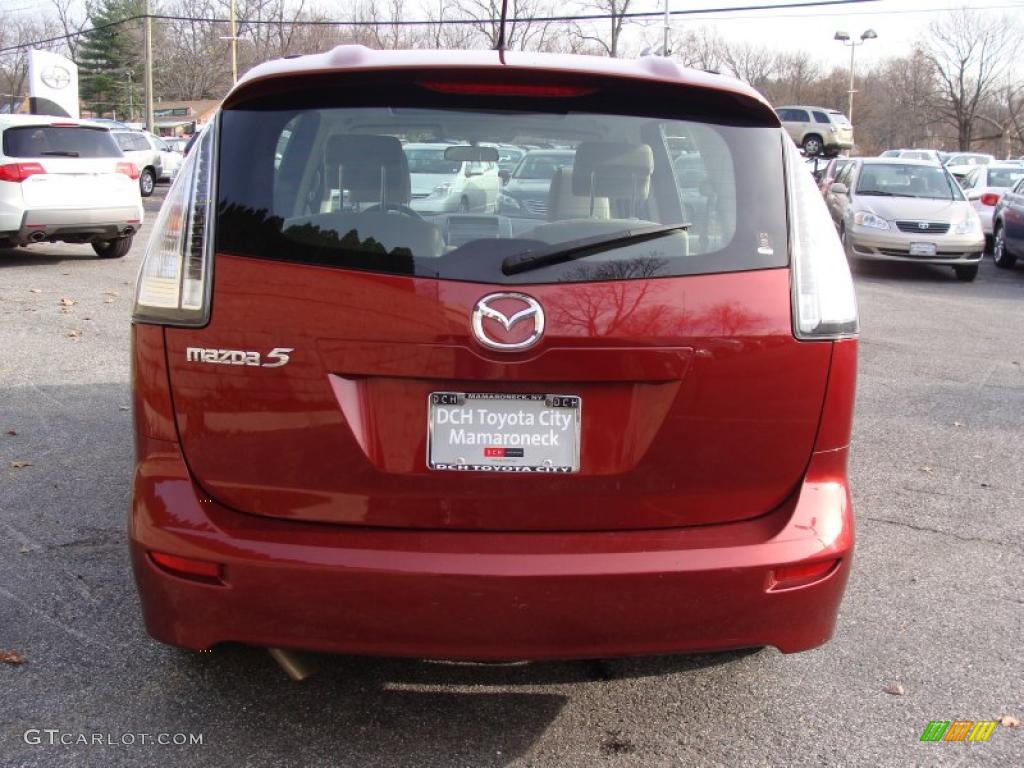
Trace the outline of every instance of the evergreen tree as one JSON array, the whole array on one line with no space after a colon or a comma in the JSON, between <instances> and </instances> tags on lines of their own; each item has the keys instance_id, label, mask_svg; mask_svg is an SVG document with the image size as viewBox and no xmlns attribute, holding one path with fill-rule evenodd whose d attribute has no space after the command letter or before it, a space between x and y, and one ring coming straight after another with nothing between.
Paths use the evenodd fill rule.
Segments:
<instances>
[{"instance_id":1,"label":"evergreen tree","mask_svg":"<svg viewBox=\"0 0 1024 768\"><path fill-rule=\"evenodd\" d=\"M131 82L140 83L142 79L141 20L106 26L112 23L144 14L144 0L89 0L86 7L89 31L83 36L77 52L77 63L79 67L80 95L84 107L91 108L98 116L116 111L119 116L127 114L128 104L129 71L132 75Z\"/></svg>"}]
</instances>

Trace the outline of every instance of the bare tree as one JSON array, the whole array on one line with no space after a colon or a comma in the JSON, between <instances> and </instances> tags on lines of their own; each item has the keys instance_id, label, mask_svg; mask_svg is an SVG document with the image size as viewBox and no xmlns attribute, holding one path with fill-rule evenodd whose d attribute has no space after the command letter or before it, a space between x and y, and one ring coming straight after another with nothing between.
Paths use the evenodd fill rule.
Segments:
<instances>
[{"instance_id":1,"label":"bare tree","mask_svg":"<svg viewBox=\"0 0 1024 768\"><path fill-rule=\"evenodd\" d=\"M969 150L974 143L988 139L998 138L999 134L981 136L977 133L980 109L1004 83L1019 42L1019 30L1013 20L975 13L966 8L948 14L929 25L929 37L924 44L927 55L934 67L939 87L934 107L940 118L954 128L959 150Z\"/></svg>"},{"instance_id":2,"label":"bare tree","mask_svg":"<svg viewBox=\"0 0 1024 768\"><path fill-rule=\"evenodd\" d=\"M552 22L540 22L535 19L553 15L553 8L540 0L511 0L508 5L507 20L505 27L505 49L542 49L546 46L552 26ZM484 39L488 47L496 48L499 42L500 30L501 0L458 0L455 7L466 18L477 20L472 26Z\"/></svg>"},{"instance_id":3,"label":"bare tree","mask_svg":"<svg viewBox=\"0 0 1024 768\"><path fill-rule=\"evenodd\" d=\"M598 22L601 24L608 23L608 37L586 33L581 30L577 33L583 41L591 42L600 47L605 54L611 57L617 57L620 53L620 38L627 19L633 0L589 0L582 5L583 10L593 13L609 15L607 21Z\"/></svg>"}]
</instances>

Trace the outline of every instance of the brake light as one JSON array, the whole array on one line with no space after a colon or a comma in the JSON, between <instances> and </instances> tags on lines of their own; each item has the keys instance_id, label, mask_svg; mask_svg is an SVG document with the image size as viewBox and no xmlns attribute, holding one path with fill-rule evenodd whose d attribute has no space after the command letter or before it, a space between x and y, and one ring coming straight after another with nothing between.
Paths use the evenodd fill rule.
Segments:
<instances>
[{"instance_id":1,"label":"brake light","mask_svg":"<svg viewBox=\"0 0 1024 768\"><path fill-rule=\"evenodd\" d=\"M420 81L418 85L429 90L443 93L465 95L486 95L552 98L561 98L587 95L593 93L598 89L579 86L551 85L542 84L465 81Z\"/></svg>"},{"instance_id":2,"label":"brake light","mask_svg":"<svg viewBox=\"0 0 1024 768\"><path fill-rule=\"evenodd\" d=\"M980 196L980 201L982 205L991 206L995 206L999 201L1001 196L995 193L986 193Z\"/></svg>"},{"instance_id":3,"label":"brake light","mask_svg":"<svg viewBox=\"0 0 1024 768\"><path fill-rule=\"evenodd\" d=\"M795 337L802 340L823 340L857 336L859 325L855 291L844 251L823 198L810 173L805 168L795 144L787 137L786 150L790 208L793 330Z\"/></svg>"},{"instance_id":4,"label":"brake light","mask_svg":"<svg viewBox=\"0 0 1024 768\"><path fill-rule=\"evenodd\" d=\"M133 180L138 180L140 176L138 169L133 163L127 162L118 162L116 165L116 172L128 175Z\"/></svg>"},{"instance_id":5,"label":"brake light","mask_svg":"<svg viewBox=\"0 0 1024 768\"><path fill-rule=\"evenodd\" d=\"M0 180L12 182L23 182L32 175L37 174L45 174L46 172L40 163L13 163L9 164L0 165Z\"/></svg>"},{"instance_id":6,"label":"brake light","mask_svg":"<svg viewBox=\"0 0 1024 768\"><path fill-rule=\"evenodd\" d=\"M55 122L50 124L50 127L78 127L79 123L63 122Z\"/></svg>"},{"instance_id":7,"label":"brake light","mask_svg":"<svg viewBox=\"0 0 1024 768\"><path fill-rule=\"evenodd\" d=\"M204 326L209 318L209 298L213 237L212 229L213 159L216 125L211 125L203 133L185 160L162 206L149 239L139 273L133 321L186 326Z\"/></svg>"}]
</instances>

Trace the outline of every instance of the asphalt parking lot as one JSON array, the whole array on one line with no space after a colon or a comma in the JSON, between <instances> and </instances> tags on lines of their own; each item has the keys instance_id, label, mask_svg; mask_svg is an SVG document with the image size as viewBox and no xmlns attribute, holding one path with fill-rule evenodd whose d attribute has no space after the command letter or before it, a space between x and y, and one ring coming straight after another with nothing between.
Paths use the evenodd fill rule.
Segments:
<instances>
[{"instance_id":1,"label":"asphalt parking lot","mask_svg":"<svg viewBox=\"0 0 1024 768\"><path fill-rule=\"evenodd\" d=\"M858 524L856 561L834 640L820 649L788 657L774 651L595 662L481 666L317 656L318 675L293 684L264 652L237 646L194 655L150 641L143 630L124 542L132 447L128 381L128 319L143 238L124 260L96 260L88 246L50 245L0 252L0 649L21 653L24 664L0 664L0 766L156 765L309 766L569 766L1024 765L1024 728L998 727L986 743L921 743L920 736L930 720L985 720L1024 713L1024 265L1007 273L986 260L975 284L958 283L948 268L874 266L857 272L863 334L852 474ZM110 744L29 744L24 735L30 728L118 741L125 734L202 734L202 745ZM165 188L147 202L147 233Z\"/></svg>"}]
</instances>

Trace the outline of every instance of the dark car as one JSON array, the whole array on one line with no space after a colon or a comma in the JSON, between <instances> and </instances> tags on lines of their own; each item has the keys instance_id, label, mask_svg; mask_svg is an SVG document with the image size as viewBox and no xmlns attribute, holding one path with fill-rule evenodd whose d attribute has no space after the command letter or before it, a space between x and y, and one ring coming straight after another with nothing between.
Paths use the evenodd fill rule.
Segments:
<instances>
[{"instance_id":1,"label":"dark car","mask_svg":"<svg viewBox=\"0 0 1024 768\"><path fill-rule=\"evenodd\" d=\"M1003 193L996 204L993 214L993 257L997 266L1004 268L1012 268L1016 263L1018 258L1024 258L1024 178L1022 178L1008 191Z\"/></svg>"},{"instance_id":2,"label":"dark car","mask_svg":"<svg viewBox=\"0 0 1024 768\"><path fill-rule=\"evenodd\" d=\"M528 151L520 161L499 194L498 200L500 213L516 218L543 219L548 216L549 206L549 194L554 176L560 169L571 169L576 150L560 150L538 149Z\"/></svg>"},{"instance_id":3,"label":"dark car","mask_svg":"<svg viewBox=\"0 0 1024 768\"><path fill-rule=\"evenodd\" d=\"M256 66L233 88L190 152L161 210L140 269L132 335L136 457L130 528L131 551L147 629L158 640L196 650L231 641L279 649L473 660L609 657L772 645L787 653L813 648L831 637L853 557L852 507L846 468L854 394L858 323L851 275L822 199L770 105L749 86L670 63L502 51L375 51L354 46ZM412 209L408 144L436 134L458 139L444 154L454 161L493 163L497 143L552 144L571 149L531 154L551 163L538 180L548 210L423 216ZM684 196L665 137L687 138L689 191Z\"/></svg>"}]
</instances>

